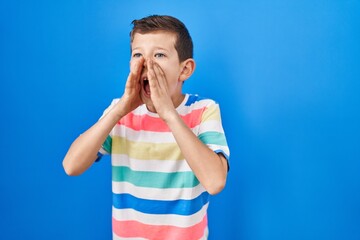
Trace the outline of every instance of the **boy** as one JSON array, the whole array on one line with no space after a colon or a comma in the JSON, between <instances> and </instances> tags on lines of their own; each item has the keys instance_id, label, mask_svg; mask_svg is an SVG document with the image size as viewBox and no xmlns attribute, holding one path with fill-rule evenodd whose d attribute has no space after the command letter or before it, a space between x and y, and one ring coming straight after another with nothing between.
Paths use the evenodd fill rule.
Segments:
<instances>
[{"instance_id":1,"label":"boy","mask_svg":"<svg viewBox=\"0 0 360 240\"><path fill-rule=\"evenodd\" d=\"M229 151L221 123L219 106L212 100L182 93L182 83L191 76L195 68L192 40L184 24L174 17L153 15L133 22L133 28L130 34L131 40L131 50L130 71L122 98L114 100L97 123L77 138L71 146L62 163L67 175L78 175L82 173L104 154L111 154L112 160L113 218L113 239L207 239L208 234L207 223L207 211L210 194L215 194L221 191L225 185L228 169L228 161Z\"/></svg>"}]
</instances>

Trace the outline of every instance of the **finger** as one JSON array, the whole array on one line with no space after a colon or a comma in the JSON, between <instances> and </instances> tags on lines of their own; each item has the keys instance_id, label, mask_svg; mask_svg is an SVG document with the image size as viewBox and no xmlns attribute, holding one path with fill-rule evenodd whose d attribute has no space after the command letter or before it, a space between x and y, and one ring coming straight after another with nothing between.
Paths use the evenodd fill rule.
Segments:
<instances>
[{"instance_id":1,"label":"finger","mask_svg":"<svg viewBox=\"0 0 360 240\"><path fill-rule=\"evenodd\" d=\"M144 60L143 56L142 58L141 56L140 58L131 60L130 65L130 71L136 74L143 68Z\"/></svg>"},{"instance_id":2,"label":"finger","mask_svg":"<svg viewBox=\"0 0 360 240\"><path fill-rule=\"evenodd\" d=\"M144 60L142 56L141 58L137 59L138 60L131 61L130 66L130 72L128 77L128 81L132 82L133 83L137 83L139 81L143 67Z\"/></svg>"},{"instance_id":3,"label":"finger","mask_svg":"<svg viewBox=\"0 0 360 240\"><path fill-rule=\"evenodd\" d=\"M151 90L154 90L159 87L159 85L157 77L154 70L154 63L153 61L149 59L147 62L148 72L147 74L148 76L149 83Z\"/></svg>"},{"instance_id":4,"label":"finger","mask_svg":"<svg viewBox=\"0 0 360 240\"><path fill-rule=\"evenodd\" d=\"M154 71L158 81L160 87L164 89L167 89L167 83L164 71L162 69L159 64L158 65L155 61L154 66Z\"/></svg>"}]
</instances>

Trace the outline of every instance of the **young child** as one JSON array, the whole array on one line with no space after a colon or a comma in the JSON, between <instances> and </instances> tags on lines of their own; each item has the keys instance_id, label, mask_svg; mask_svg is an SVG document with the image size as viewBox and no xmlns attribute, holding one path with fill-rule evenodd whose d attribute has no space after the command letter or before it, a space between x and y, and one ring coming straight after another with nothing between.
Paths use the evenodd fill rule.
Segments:
<instances>
[{"instance_id":1,"label":"young child","mask_svg":"<svg viewBox=\"0 0 360 240\"><path fill-rule=\"evenodd\" d=\"M131 52L130 71L122 98L114 100L97 123L76 139L71 146L62 163L67 175L80 175L104 154L111 154L112 164L113 212L112 224L113 228L113 239L163 239L167 240L208 239L207 211L210 195L217 194L224 188L227 176L229 151L221 122L219 106L212 100L194 95L182 93L183 82L191 76L195 68L192 40L185 25L177 19L169 16L153 15L133 22L133 28L130 34L131 40Z\"/></svg>"}]
</instances>

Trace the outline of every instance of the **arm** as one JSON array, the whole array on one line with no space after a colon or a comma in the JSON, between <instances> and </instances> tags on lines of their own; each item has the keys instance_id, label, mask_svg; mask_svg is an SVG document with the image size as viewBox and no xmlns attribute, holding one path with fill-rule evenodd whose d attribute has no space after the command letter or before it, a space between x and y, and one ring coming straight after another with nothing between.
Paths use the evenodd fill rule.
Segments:
<instances>
[{"instance_id":1,"label":"arm","mask_svg":"<svg viewBox=\"0 0 360 240\"><path fill-rule=\"evenodd\" d=\"M114 108L110 110L107 114L90 128L82 134L73 142L68 151L63 161L63 166L66 173L71 176L83 174L82 173L86 170L94 163L97 158L97 154L99 150L115 124L118 122L123 115L121 112L121 104L117 104Z\"/></svg>"},{"instance_id":2,"label":"arm","mask_svg":"<svg viewBox=\"0 0 360 240\"><path fill-rule=\"evenodd\" d=\"M149 69L148 73L152 100L158 114L167 124L172 132L187 162L198 179L205 188L210 194L218 194L224 187L226 182L228 166L225 157L221 154L217 154L210 149L210 148L200 141L197 137L183 121L177 112L173 104L169 95L165 75L159 65L152 61L148 62Z\"/></svg>"},{"instance_id":3,"label":"arm","mask_svg":"<svg viewBox=\"0 0 360 240\"><path fill-rule=\"evenodd\" d=\"M210 149L209 147L202 143L183 121L176 111L168 117L166 121L174 136L186 160L196 176L205 188L210 194L218 194L224 187L226 182L228 166L225 157L221 154L217 154Z\"/></svg>"},{"instance_id":4,"label":"arm","mask_svg":"<svg viewBox=\"0 0 360 240\"><path fill-rule=\"evenodd\" d=\"M139 80L143 63L143 59L140 59L133 64L125 86L125 92L117 104L102 118L73 142L68 151L63 161L63 165L65 172L69 175L80 175L92 165L97 158L97 154L102 145L112 129L121 118L141 104L141 100L139 96L140 86Z\"/></svg>"}]
</instances>

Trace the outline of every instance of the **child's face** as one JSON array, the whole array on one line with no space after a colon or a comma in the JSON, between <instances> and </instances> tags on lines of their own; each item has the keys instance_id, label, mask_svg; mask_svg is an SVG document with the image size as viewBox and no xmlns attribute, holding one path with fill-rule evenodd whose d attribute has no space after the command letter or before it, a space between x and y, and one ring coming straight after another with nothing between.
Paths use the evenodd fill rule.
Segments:
<instances>
[{"instance_id":1,"label":"child's face","mask_svg":"<svg viewBox=\"0 0 360 240\"><path fill-rule=\"evenodd\" d=\"M147 73L146 60L151 59L159 65L164 73L166 79L168 92L176 108L181 103L183 96L181 92L182 86L182 80L179 78L182 71L182 65L179 61L178 54L175 48L176 35L174 33L162 31L157 31L144 34L135 33L131 47L132 52L130 64L132 65L142 57L145 59L144 65L140 79L142 87L140 94L143 102L148 106L152 105L147 80Z\"/></svg>"}]
</instances>

